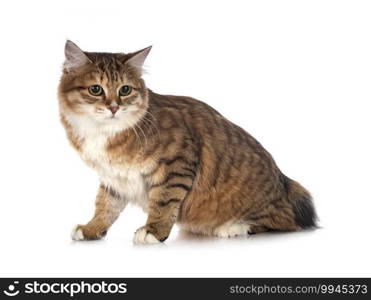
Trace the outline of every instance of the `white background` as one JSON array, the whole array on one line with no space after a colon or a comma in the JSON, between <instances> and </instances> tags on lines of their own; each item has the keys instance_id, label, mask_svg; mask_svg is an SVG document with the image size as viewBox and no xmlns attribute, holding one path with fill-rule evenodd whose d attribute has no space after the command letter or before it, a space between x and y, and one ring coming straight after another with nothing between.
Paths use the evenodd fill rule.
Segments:
<instances>
[{"instance_id":1,"label":"white background","mask_svg":"<svg viewBox=\"0 0 371 300\"><path fill-rule=\"evenodd\" d=\"M157 1L106 1L2 1L0 9L0 72L1 94L0 134L1 139L0 158L0 276L315 276L370 276L370 178L371 24L371 7L369 1ZM219 240L188 235L175 227L166 245L145 247L132 246L132 236L136 228L144 224L146 217L137 207L128 207L103 241L91 242L70 242L69 233L74 224L87 222L92 215L94 198L98 185L97 175L84 164L68 143L58 117L56 91L63 61L63 48L66 37L72 40L83 49L93 51L129 52L151 45L155 45L147 61L149 72L145 77L148 86L156 92L192 96L208 103L252 134L272 153L281 169L289 176L299 181L313 193L322 229L296 233L266 234L231 240Z\"/></svg>"}]
</instances>

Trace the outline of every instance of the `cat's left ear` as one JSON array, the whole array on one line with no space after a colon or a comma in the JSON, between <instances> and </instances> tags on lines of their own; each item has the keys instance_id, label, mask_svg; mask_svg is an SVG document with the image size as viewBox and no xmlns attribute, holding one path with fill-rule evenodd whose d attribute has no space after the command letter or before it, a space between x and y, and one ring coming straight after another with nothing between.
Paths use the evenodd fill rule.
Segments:
<instances>
[{"instance_id":1,"label":"cat's left ear","mask_svg":"<svg viewBox=\"0 0 371 300\"><path fill-rule=\"evenodd\" d=\"M148 47L138 51L131 54L130 53L130 57L125 63L137 69L141 76L143 73L143 66L144 62L150 51L152 47L153 46L150 46Z\"/></svg>"}]
</instances>

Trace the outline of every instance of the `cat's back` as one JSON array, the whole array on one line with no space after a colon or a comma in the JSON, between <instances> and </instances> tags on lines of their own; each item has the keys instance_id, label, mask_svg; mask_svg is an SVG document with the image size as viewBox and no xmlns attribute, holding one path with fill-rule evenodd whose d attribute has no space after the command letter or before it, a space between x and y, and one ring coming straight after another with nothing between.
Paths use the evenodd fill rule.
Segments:
<instances>
[{"instance_id":1,"label":"cat's back","mask_svg":"<svg viewBox=\"0 0 371 300\"><path fill-rule=\"evenodd\" d=\"M262 146L259 142L246 131L226 118L215 109L206 103L191 97L168 95L162 95L149 91L150 99L150 108L153 114L155 114L160 123L167 119L171 114L175 122L179 123L184 123L188 130L192 131L192 134L203 141L212 140L215 152L220 148L224 155L231 154L241 151L246 153L247 147L250 152L255 152L258 156L263 156L267 159L271 159L270 155ZM227 147L231 150L226 152L225 149Z\"/></svg>"},{"instance_id":2,"label":"cat's back","mask_svg":"<svg viewBox=\"0 0 371 300\"><path fill-rule=\"evenodd\" d=\"M160 124L165 124L168 126L161 126L162 130L175 132L176 136L182 133L190 135L199 148L200 162L211 167L209 168L203 168L203 172L209 173L202 177L208 180L204 185L211 186L216 185L216 181L227 181L232 178L237 177L246 172L250 174L255 173L265 174L273 178L280 176L280 172L272 157L256 139L243 129L227 119L216 110L207 104L203 102L190 97L166 95L161 95L150 92L150 105ZM177 128L183 128L178 132Z\"/></svg>"},{"instance_id":3,"label":"cat's back","mask_svg":"<svg viewBox=\"0 0 371 300\"><path fill-rule=\"evenodd\" d=\"M200 115L212 117L214 115L222 116L217 110L216 110L209 105L201 101L194 98L185 96L167 95L158 94L153 92L154 91L149 90L149 100L150 106L156 113L160 115L165 113L170 110L177 111L190 114L195 117L197 117Z\"/></svg>"}]
</instances>

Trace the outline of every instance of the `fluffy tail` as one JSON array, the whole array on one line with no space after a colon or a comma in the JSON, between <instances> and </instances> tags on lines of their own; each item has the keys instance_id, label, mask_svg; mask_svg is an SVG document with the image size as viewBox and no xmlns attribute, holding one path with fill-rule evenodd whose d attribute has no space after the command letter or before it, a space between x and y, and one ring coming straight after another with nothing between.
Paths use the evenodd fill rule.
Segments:
<instances>
[{"instance_id":1,"label":"fluffy tail","mask_svg":"<svg viewBox=\"0 0 371 300\"><path fill-rule=\"evenodd\" d=\"M285 176L286 182L286 188L289 200L292 204L295 217L295 221L297 225L304 229L306 228L317 227L316 223L317 221L317 217L315 209L312 200L312 198L309 192L297 182Z\"/></svg>"}]
</instances>

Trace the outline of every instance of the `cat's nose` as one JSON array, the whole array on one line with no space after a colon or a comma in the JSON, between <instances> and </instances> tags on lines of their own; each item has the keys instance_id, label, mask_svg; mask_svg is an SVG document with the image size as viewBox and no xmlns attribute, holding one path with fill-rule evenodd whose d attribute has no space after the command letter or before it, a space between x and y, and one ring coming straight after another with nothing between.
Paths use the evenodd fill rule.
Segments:
<instances>
[{"instance_id":1,"label":"cat's nose","mask_svg":"<svg viewBox=\"0 0 371 300\"><path fill-rule=\"evenodd\" d=\"M109 106L109 110L111 111L113 115L118 111L119 107L120 106Z\"/></svg>"}]
</instances>

